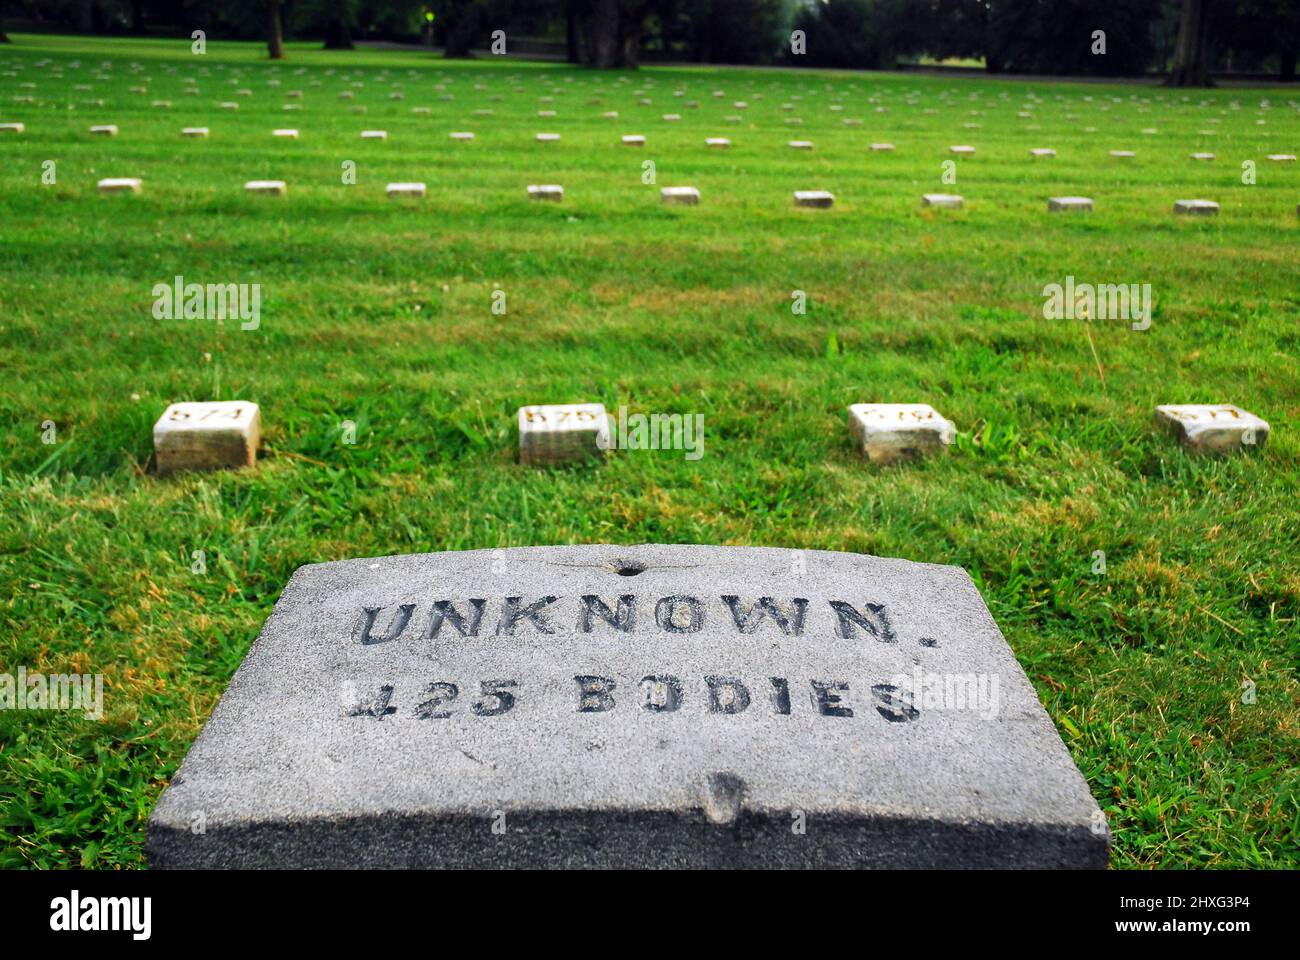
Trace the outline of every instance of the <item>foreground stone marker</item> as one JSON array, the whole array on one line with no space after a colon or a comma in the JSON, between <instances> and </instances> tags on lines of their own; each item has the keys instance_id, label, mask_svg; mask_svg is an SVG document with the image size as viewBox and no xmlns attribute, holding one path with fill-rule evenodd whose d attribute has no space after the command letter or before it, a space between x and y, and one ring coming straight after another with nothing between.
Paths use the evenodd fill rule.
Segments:
<instances>
[{"instance_id":1,"label":"foreground stone marker","mask_svg":"<svg viewBox=\"0 0 1300 960\"><path fill-rule=\"evenodd\" d=\"M240 401L216 401L212 402L183 402L169 405L153 428L156 470L161 475L180 470L208 470L254 466L260 438L260 411L257 404Z\"/></svg>"},{"instance_id":2,"label":"foreground stone marker","mask_svg":"<svg viewBox=\"0 0 1300 960\"><path fill-rule=\"evenodd\" d=\"M1230 404L1213 405L1161 405L1156 408L1155 421L1158 428L1174 434L1190 451L1201 453L1223 454L1251 448L1262 448L1270 432L1269 424L1257 416Z\"/></svg>"},{"instance_id":3,"label":"foreground stone marker","mask_svg":"<svg viewBox=\"0 0 1300 960\"><path fill-rule=\"evenodd\" d=\"M528 185L527 192L530 199L537 200L559 202L563 200L564 191L562 185L550 184L544 185Z\"/></svg>"},{"instance_id":4,"label":"foreground stone marker","mask_svg":"<svg viewBox=\"0 0 1300 960\"><path fill-rule=\"evenodd\" d=\"M186 127L181 130L182 137L191 138L207 138L209 135L209 128L205 127Z\"/></svg>"},{"instance_id":5,"label":"foreground stone marker","mask_svg":"<svg viewBox=\"0 0 1300 960\"><path fill-rule=\"evenodd\" d=\"M20 122L7 122L5 123L0 123L0 132L21 133L25 131L25 125Z\"/></svg>"},{"instance_id":6,"label":"foreground stone marker","mask_svg":"<svg viewBox=\"0 0 1300 960\"><path fill-rule=\"evenodd\" d=\"M536 405L521 407L517 413L521 463L547 465L603 457L609 446L610 429L607 414L602 404L565 404L561 405Z\"/></svg>"},{"instance_id":7,"label":"foreground stone marker","mask_svg":"<svg viewBox=\"0 0 1300 960\"><path fill-rule=\"evenodd\" d=\"M882 465L908 459L915 459L945 450L955 440L956 430L955 425L926 404L855 404L849 407L850 433L858 443L864 456L873 463Z\"/></svg>"},{"instance_id":8,"label":"foreground stone marker","mask_svg":"<svg viewBox=\"0 0 1300 960\"><path fill-rule=\"evenodd\" d=\"M89 128L90 135L105 136L117 136L119 132L118 126L114 124L104 124L100 125L94 125Z\"/></svg>"},{"instance_id":9,"label":"foreground stone marker","mask_svg":"<svg viewBox=\"0 0 1300 960\"><path fill-rule=\"evenodd\" d=\"M1102 813L968 575L959 568L841 553L760 548L651 545L544 547L360 559L300 567L149 820L147 854L154 868L716 867L1105 867L1109 838Z\"/></svg>"}]
</instances>

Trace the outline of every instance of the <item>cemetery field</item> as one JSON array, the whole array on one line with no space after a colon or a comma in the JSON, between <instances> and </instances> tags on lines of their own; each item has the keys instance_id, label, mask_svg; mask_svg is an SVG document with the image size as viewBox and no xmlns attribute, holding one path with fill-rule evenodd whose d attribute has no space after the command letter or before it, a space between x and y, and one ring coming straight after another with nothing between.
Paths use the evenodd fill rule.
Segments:
<instances>
[{"instance_id":1,"label":"cemetery field","mask_svg":"<svg viewBox=\"0 0 1300 960\"><path fill-rule=\"evenodd\" d=\"M627 74L494 59L450 63L418 51L327 52L297 44L275 65L259 45L103 40L23 36L0 50L0 121L25 124L0 139L0 672L103 674L103 714L0 710L0 867L142 867L145 819L294 571L302 563L395 553L564 543L705 543L841 550L964 566L970 573L1111 824L1115 867L1300 867L1300 165L1265 158L1300 152L1300 90L1262 87L1171 92L1157 86L1031 82L1005 78L654 67ZM581 401L634 412L703 415L703 456L688 460L681 450L615 450L604 465L537 470L518 463L515 411L524 404ZM155 476L150 429L170 402L229 399L260 403L264 434L256 468L205 475ZM849 439L846 408L853 402L928 402L960 431L947 455L887 469L866 464ZM1265 447L1221 460L1192 456L1151 426L1157 403L1235 403L1273 425ZM1074 283L1150 285L1151 321L1044 318L1045 286ZM260 284L257 321L156 318L154 285ZM1047 213L1049 196L1092 197L1092 213ZM1217 200L1218 217L1174 216L1176 199ZM699 206L662 206L663 186L697 186ZM794 190L831 190L832 209L795 209ZM139 176L140 194L99 195L97 180ZM246 195L245 181L286 180L287 196ZM922 209L923 193L961 194L963 209ZM528 184L562 184L562 203L529 201ZM425 198L386 198L393 181L426 182ZM209 127L207 139L182 139L182 127Z\"/></svg>"}]
</instances>

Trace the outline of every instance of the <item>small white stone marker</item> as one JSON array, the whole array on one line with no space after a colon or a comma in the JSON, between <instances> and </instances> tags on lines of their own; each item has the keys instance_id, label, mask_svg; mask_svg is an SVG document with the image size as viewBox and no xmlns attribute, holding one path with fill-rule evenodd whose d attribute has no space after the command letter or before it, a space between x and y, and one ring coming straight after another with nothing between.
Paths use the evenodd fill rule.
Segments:
<instances>
[{"instance_id":1,"label":"small white stone marker","mask_svg":"<svg viewBox=\"0 0 1300 960\"><path fill-rule=\"evenodd\" d=\"M417 197L422 199L426 194L426 184L422 182L395 182L387 184L386 191L387 196L391 198Z\"/></svg>"},{"instance_id":2,"label":"small white stone marker","mask_svg":"<svg viewBox=\"0 0 1300 960\"><path fill-rule=\"evenodd\" d=\"M1193 199L1189 200L1179 200L1174 203L1174 214L1214 216L1218 214L1220 208L1217 202L1201 199Z\"/></svg>"},{"instance_id":3,"label":"small white stone marker","mask_svg":"<svg viewBox=\"0 0 1300 960\"><path fill-rule=\"evenodd\" d=\"M849 424L851 434L860 445L862 454L873 464L882 465L905 459L913 459L945 450L955 440L956 430L955 425L926 404L852 404L849 409Z\"/></svg>"},{"instance_id":4,"label":"small white stone marker","mask_svg":"<svg viewBox=\"0 0 1300 960\"><path fill-rule=\"evenodd\" d=\"M1048 211L1093 211L1093 199L1084 197L1050 197L1048 203Z\"/></svg>"},{"instance_id":5,"label":"small white stone marker","mask_svg":"<svg viewBox=\"0 0 1300 960\"><path fill-rule=\"evenodd\" d=\"M189 138L205 138L209 136L209 128L205 127L187 127L181 129L181 136Z\"/></svg>"},{"instance_id":6,"label":"small white stone marker","mask_svg":"<svg viewBox=\"0 0 1300 960\"><path fill-rule=\"evenodd\" d=\"M561 139L561 135L557 133L537 133L535 139L539 142L556 142Z\"/></svg>"},{"instance_id":7,"label":"small white stone marker","mask_svg":"<svg viewBox=\"0 0 1300 960\"><path fill-rule=\"evenodd\" d=\"M643 146L646 142L646 138L642 135L625 135L621 137L621 141L624 145L635 146Z\"/></svg>"},{"instance_id":8,"label":"small white stone marker","mask_svg":"<svg viewBox=\"0 0 1300 960\"><path fill-rule=\"evenodd\" d=\"M806 140L793 140L788 143L789 148L809 150L813 149L813 142Z\"/></svg>"},{"instance_id":9,"label":"small white stone marker","mask_svg":"<svg viewBox=\"0 0 1300 960\"><path fill-rule=\"evenodd\" d=\"M262 194L279 195L284 195L287 191L287 186L285 181L281 180L254 180L245 183L244 188L246 192Z\"/></svg>"},{"instance_id":10,"label":"small white stone marker","mask_svg":"<svg viewBox=\"0 0 1300 960\"><path fill-rule=\"evenodd\" d=\"M696 187L678 186L676 187L665 187L661 189L661 203L671 205L698 205L700 201L700 192Z\"/></svg>"},{"instance_id":11,"label":"small white stone marker","mask_svg":"<svg viewBox=\"0 0 1300 960\"><path fill-rule=\"evenodd\" d=\"M108 193L123 192L140 193L142 188L142 180L138 178L107 178L99 180L97 185L100 193Z\"/></svg>"},{"instance_id":12,"label":"small white stone marker","mask_svg":"<svg viewBox=\"0 0 1300 960\"><path fill-rule=\"evenodd\" d=\"M471 141L475 138L475 134L471 132L451 132L449 135L451 140L464 141Z\"/></svg>"},{"instance_id":13,"label":"small white stone marker","mask_svg":"<svg viewBox=\"0 0 1300 960\"><path fill-rule=\"evenodd\" d=\"M964 201L960 195L938 194L924 194L922 198L922 206L959 209L963 207Z\"/></svg>"},{"instance_id":14,"label":"small white stone marker","mask_svg":"<svg viewBox=\"0 0 1300 960\"><path fill-rule=\"evenodd\" d=\"M1134 158L1137 154L1133 151L1125 150L1109 150L1109 156L1116 158Z\"/></svg>"},{"instance_id":15,"label":"small white stone marker","mask_svg":"<svg viewBox=\"0 0 1300 960\"><path fill-rule=\"evenodd\" d=\"M1230 453L1250 447L1262 448L1270 432L1269 424L1260 418L1231 404L1214 405L1160 405L1155 410L1156 427L1174 434L1190 451L1201 453Z\"/></svg>"},{"instance_id":16,"label":"small white stone marker","mask_svg":"<svg viewBox=\"0 0 1300 960\"><path fill-rule=\"evenodd\" d=\"M669 122L675 122L681 120L681 116L678 114L666 114L662 116L662 120Z\"/></svg>"},{"instance_id":17,"label":"small white stone marker","mask_svg":"<svg viewBox=\"0 0 1300 960\"><path fill-rule=\"evenodd\" d=\"M834 195L827 191L794 191L794 205L798 207L819 208L830 208L834 202Z\"/></svg>"},{"instance_id":18,"label":"small white stone marker","mask_svg":"<svg viewBox=\"0 0 1300 960\"><path fill-rule=\"evenodd\" d=\"M6 123L0 123L0 132L21 133L25 131L25 125L20 122L8 122Z\"/></svg>"},{"instance_id":19,"label":"small white stone marker","mask_svg":"<svg viewBox=\"0 0 1300 960\"><path fill-rule=\"evenodd\" d=\"M276 138L291 139L299 139L299 130L291 128L281 128L272 131L272 136Z\"/></svg>"},{"instance_id":20,"label":"small white stone marker","mask_svg":"<svg viewBox=\"0 0 1300 960\"><path fill-rule=\"evenodd\" d=\"M1213 161L1217 156L1213 153L1203 152L1196 152L1189 155L1189 159L1204 161Z\"/></svg>"},{"instance_id":21,"label":"small white stone marker","mask_svg":"<svg viewBox=\"0 0 1300 960\"><path fill-rule=\"evenodd\" d=\"M545 465L602 457L608 449L610 437L608 417L602 404L568 404L564 405L542 405L521 407L517 414L521 463Z\"/></svg>"},{"instance_id":22,"label":"small white stone marker","mask_svg":"<svg viewBox=\"0 0 1300 960\"><path fill-rule=\"evenodd\" d=\"M895 150L894 144L890 143L872 143L870 146L870 150L874 152L891 152Z\"/></svg>"},{"instance_id":23,"label":"small white stone marker","mask_svg":"<svg viewBox=\"0 0 1300 960\"><path fill-rule=\"evenodd\" d=\"M117 136L119 131L117 125L111 124L104 124L102 125L94 125L89 128L90 134L104 136Z\"/></svg>"},{"instance_id":24,"label":"small white stone marker","mask_svg":"<svg viewBox=\"0 0 1300 960\"><path fill-rule=\"evenodd\" d=\"M1289 154L1271 154L1266 156L1268 160L1274 162L1297 162L1297 156Z\"/></svg>"},{"instance_id":25,"label":"small white stone marker","mask_svg":"<svg viewBox=\"0 0 1300 960\"><path fill-rule=\"evenodd\" d=\"M609 119L617 119L619 115L618 111L607 111L602 114L602 118Z\"/></svg>"},{"instance_id":26,"label":"small white stone marker","mask_svg":"<svg viewBox=\"0 0 1300 960\"><path fill-rule=\"evenodd\" d=\"M950 153L960 154L973 155L976 151L974 146L968 145L955 145L949 147Z\"/></svg>"},{"instance_id":27,"label":"small white stone marker","mask_svg":"<svg viewBox=\"0 0 1300 960\"><path fill-rule=\"evenodd\" d=\"M231 110L235 111L239 110L239 104L234 102L224 102L220 104L221 109L227 110Z\"/></svg>"},{"instance_id":28,"label":"small white stone marker","mask_svg":"<svg viewBox=\"0 0 1300 960\"><path fill-rule=\"evenodd\" d=\"M1031 156L1036 157L1049 158L1056 157L1057 154L1055 149L1049 148L1034 148L1029 151Z\"/></svg>"},{"instance_id":29,"label":"small white stone marker","mask_svg":"<svg viewBox=\"0 0 1300 960\"><path fill-rule=\"evenodd\" d=\"M388 136L387 131L383 130L362 130L359 137L364 140L386 140Z\"/></svg>"},{"instance_id":30,"label":"small white stone marker","mask_svg":"<svg viewBox=\"0 0 1300 960\"><path fill-rule=\"evenodd\" d=\"M258 404L240 401L218 401L214 402L183 402L169 405L153 428L156 472L163 475L180 470L209 470L255 466L261 426Z\"/></svg>"},{"instance_id":31,"label":"small white stone marker","mask_svg":"<svg viewBox=\"0 0 1300 960\"><path fill-rule=\"evenodd\" d=\"M731 143L730 139L721 137L710 137L705 140L706 146L713 148L726 149L731 148Z\"/></svg>"},{"instance_id":32,"label":"small white stone marker","mask_svg":"<svg viewBox=\"0 0 1300 960\"><path fill-rule=\"evenodd\" d=\"M533 200L551 201L558 202L563 200L563 188L561 185L549 184L547 185L528 185L527 190L529 198Z\"/></svg>"}]
</instances>

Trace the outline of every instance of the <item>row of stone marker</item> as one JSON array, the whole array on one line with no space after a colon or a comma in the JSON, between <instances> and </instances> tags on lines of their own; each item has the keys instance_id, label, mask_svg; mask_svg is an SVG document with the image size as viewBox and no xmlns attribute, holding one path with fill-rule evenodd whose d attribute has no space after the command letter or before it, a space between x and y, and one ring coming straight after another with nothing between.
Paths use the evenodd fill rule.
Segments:
<instances>
[{"instance_id":1,"label":"row of stone marker","mask_svg":"<svg viewBox=\"0 0 1300 960\"><path fill-rule=\"evenodd\" d=\"M169 406L154 426L155 469L160 475L186 470L208 470L255 466L261 431L260 407L244 401L179 402ZM849 431L860 452L871 463L880 465L927 456L946 450L955 440L957 427L927 404L896 404L862 403L849 406ZM528 405L517 410L520 462L535 465L554 465L602 457L611 447L611 423L603 404ZM1188 449L1198 453L1225 454L1263 446L1271 429L1266 421L1232 404L1210 405L1159 405L1153 414L1157 428L1175 434Z\"/></svg>"}]
</instances>

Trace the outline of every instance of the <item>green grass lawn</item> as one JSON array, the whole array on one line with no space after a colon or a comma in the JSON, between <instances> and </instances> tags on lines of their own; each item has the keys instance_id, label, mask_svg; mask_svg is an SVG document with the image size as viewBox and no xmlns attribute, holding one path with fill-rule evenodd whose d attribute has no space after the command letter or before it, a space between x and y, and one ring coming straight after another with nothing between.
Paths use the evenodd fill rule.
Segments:
<instances>
[{"instance_id":1,"label":"green grass lawn","mask_svg":"<svg viewBox=\"0 0 1300 960\"><path fill-rule=\"evenodd\" d=\"M1116 867L1300 866L1300 217L1300 168L1264 156L1300 152L1300 90L1171 91L1142 87L876 74L651 68L624 75L501 60L449 63L419 52L328 52L297 45L275 66L258 46L212 43L202 58L187 43L19 36L0 52L0 121L27 124L0 145L0 672L104 673L106 714L0 712L0 866L142 867L146 817L298 565L355 556L532 544L686 542L842 550L961 565L969 570L1113 827ZM599 467L536 471L517 464L513 412L522 404L581 400L644 412L704 413L705 456L623 451ZM151 426L170 401L241 398L262 404L265 440L255 470L158 478L150 472ZM948 456L896 469L867 466L845 429L850 402L930 402L961 430ZM1195 459L1150 426L1155 404L1231 401L1271 421L1274 436L1253 456ZM1151 283L1157 308L1146 332L1119 321L1044 320L1042 288L1070 275L1085 283ZM152 318L153 286L179 275L194 283L261 283L261 326ZM1092 196L1093 214L1047 214L1048 196ZM140 196L98 196L97 179L142 176ZM1219 200L1218 218L1174 217L1175 199ZM664 185L698 186L700 207L661 207ZM795 189L831 189L833 210L795 210ZM426 200L386 200L388 181L427 181ZM922 210L925 192L962 193L965 210ZM243 182L284 178L288 197L245 196ZM529 202L530 183L563 184L563 204ZM978 146L941 182L949 144ZM209 140L182 140L182 126L210 126ZM118 123L117 138L89 137L95 123ZM299 127L298 142L272 140L274 127ZM706 149L705 136L730 136L731 151ZM361 142L360 130L386 128L388 142ZM1242 184L1242 161L1258 163L1256 184ZM642 183L643 160L656 162L657 185ZM618 145L626 133L645 134L645 149ZM792 312L792 291L806 292L807 313ZM356 423L356 444L342 443L342 421Z\"/></svg>"}]
</instances>

